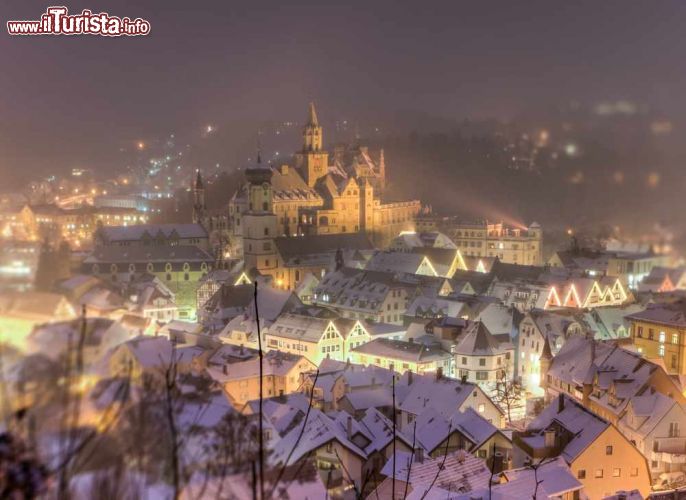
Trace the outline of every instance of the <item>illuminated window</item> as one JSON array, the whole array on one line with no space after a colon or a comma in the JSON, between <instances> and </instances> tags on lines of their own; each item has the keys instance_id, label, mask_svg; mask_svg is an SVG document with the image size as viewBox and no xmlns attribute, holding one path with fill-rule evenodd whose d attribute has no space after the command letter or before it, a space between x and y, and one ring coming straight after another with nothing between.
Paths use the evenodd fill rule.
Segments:
<instances>
[{"instance_id":1,"label":"illuminated window","mask_svg":"<svg viewBox=\"0 0 686 500\"><path fill-rule=\"evenodd\" d=\"M597 478L603 478L603 469L596 469L595 472L594 477Z\"/></svg>"},{"instance_id":2,"label":"illuminated window","mask_svg":"<svg viewBox=\"0 0 686 500\"><path fill-rule=\"evenodd\" d=\"M660 345L658 349L658 352L659 356L664 357L665 353L665 349L664 345Z\"/></svg>"},{"instance_id":3,"label":"illuminated window","mask_svg":"<svg viewBox=\"0 0 686 500\"><path fill-rule=\"evenodd\" d=\"M673 333L671 337L671 340L672 344L678 344L679 341L679 337L677 333Z\"/></svg>"},{"instance_id":4,"label":"illuminated window","mask_svg":"<svg viewBox=\"0 0 686 500\"><path fill-rule=\"evenodd\" d=\"M664 343L665 341L665 333L664 331L660 331L659 334L659 342Z\"/></svg>"}]
</instances>

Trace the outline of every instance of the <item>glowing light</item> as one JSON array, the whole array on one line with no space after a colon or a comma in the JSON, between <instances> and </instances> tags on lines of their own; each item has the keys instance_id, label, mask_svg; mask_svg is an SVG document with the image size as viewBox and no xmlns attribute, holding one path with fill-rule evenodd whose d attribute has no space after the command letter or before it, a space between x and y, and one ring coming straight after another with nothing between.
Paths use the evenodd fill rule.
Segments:
<instances>
[{"instance_id":1,"label":"glowing light","mask_svg":"<svg viewBox=\"0 0 686 500\"><path fill-rule=\"evenodd\" d=\"M660 174L656 172L652 172L648 175L647 179L647 183L650 188L655 188L659 185L661 178L660 179Z\"/></svg>"},{"instance_id":2,"label":"glowing light","mask_svg":"<svg viewBox=\"0 0 686 500\"><path fill-rule=\"evenodd\" d=\"M577 155L578 151L578 147L574 143L570 143L565 146L565 153L569 156L573 156Z\"/></svg>"},{"instance_id":3,"label":"glowing light","mask_svg":"<svg viewBox=\"0 0 686 500\"><path fill-rule=\"evenodd\" d=\"M143 141L139 141L137 144L137 149L140 150L144 150L145 148L145 143Z\"/></svg>"}]
</instances>

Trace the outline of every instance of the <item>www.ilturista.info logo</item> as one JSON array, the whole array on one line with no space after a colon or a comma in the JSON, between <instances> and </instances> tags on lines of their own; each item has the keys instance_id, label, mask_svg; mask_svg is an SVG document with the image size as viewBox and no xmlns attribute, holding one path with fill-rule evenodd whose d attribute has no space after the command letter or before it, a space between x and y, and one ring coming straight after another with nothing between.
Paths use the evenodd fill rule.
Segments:
<instances>
[{"instance_id":1,"label":"www.ilturista.info logo","mask_svg":"<svg viewBox=\"0 0 686 500\"><path fill-rule=\"evenodd\" d=\"M68 15L68 9L64 6L55 6L47 8L46 13L42 15L40 20L21 20L7 21L8 34L13 35L95 35L115 37L122 36L137 36L150 34L151 25L148 21L140 18L132 19L125 17L121 18L104 13L93 14L91 10L83 10L80 14Z\"/></svg>"}]
</instances>

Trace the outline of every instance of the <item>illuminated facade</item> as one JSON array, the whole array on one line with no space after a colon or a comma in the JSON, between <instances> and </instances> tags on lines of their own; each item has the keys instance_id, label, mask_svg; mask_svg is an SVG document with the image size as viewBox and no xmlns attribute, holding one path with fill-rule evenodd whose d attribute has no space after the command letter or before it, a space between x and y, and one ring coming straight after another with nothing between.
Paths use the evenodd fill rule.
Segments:
<instances>
[{"instance_id":1,"label":"illuminated facade","mask_svg":"<svg viewBox=\"0 0 686 500\"><path fill-rule=\"evenodd\" d=\"M211 269L214 261L213 257L199 247L189 245L181 246L165 246L152 247L136 246L129 247L113 246L98 247L86 258L82 266L84 273L93 275L113 283L130 283L146 274L154 275L174 295L178 309L178 318L186 320L191 320L196 318L197 292L200 281Z\"/></svg>"},{"instance_id":2,"label":"illuminated facade","mask_svg":"<svg viewBox=\"0 0 686 500\"><path fill-rule=\"evenodd\" d=\"M365 232L375 244L381 246L387 244L403 230L414 230L414 219L421 209L419 200L387 202L380 199L380 193L385 186L386 166L382 152L376 162L372 159L366 148L358 148L348 154L338 150L332 157L323 148L323 130L318 120L314 107L311 103L308 120L303 131L303 148L295 154L292 165L283 165L279 168L266 167L271 169L271 208L276 218L276 236L291 236L307 234L332 234ZM235 236L245 237L245 227L244 215L250 208L249 183L231 199L229 211Z\"/></svg>"},{"instance_id":3,"label":"illuminated facade","mask_svg":"<svg viewBox=\"0 0 686 500\"><path fill-rule=\"evenodd\" d=\"M147 214L132 208L111 207L105 206L101 207L87 206L71 209L62 208L56 205L26 205L20 212L18 219L23 226L27 238L34 241L46 238L53 239L63 239L77 247L90 245L93 237L98 228L113 226L132 226L146 223L148 219Z\"/></svg>"},{"instance_id":4,"label":"illuminated facade","mask_svg":"<svg viewBox=\"0 0 686 500\"><path fill-rule=\"evenodd\" d=\"M686 375L686 319L683 302L666 305L650 307L646 310L629 315L627 319L631 322L631 337L634 345L643 356L652 360L660 360L668 374Z\"/></svg>"},{"instance_id":5,"label":"illuminated facade","mask_svg":"<svg viewBox=\"0 0 686 500\"><path fill-rule=\"evenodd\" d=\"M540 225L534 222L527 228L512 228L505 226L502 222L494 223L484 221L476 223L464 223L458 222L452 225L449 235L465 257L497 257L501 262L513 264L528 265L542 265L542 230Z\"/></svg>"},{"instance_id":6,"label":"illuminated facade","mask_svg":"<svg viewBox=\"0 0 686 500\"><path fill-rule=\"evenodd\" d=\"M549 289L544 308L566 308L589 309L606 306L620 306L628 302L632 298L619 278L605 277L597 280L589 278L578 278L554 284Z\"/></svg>"}]
</instances>

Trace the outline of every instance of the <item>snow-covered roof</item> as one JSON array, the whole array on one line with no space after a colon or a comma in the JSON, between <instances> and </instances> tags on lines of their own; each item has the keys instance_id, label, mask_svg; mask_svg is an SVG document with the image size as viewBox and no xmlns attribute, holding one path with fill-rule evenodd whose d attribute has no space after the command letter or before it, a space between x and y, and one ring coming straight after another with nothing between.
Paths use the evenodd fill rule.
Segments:
<instances>
[{"instance_id":1,"label":"snow-covered roof","mask_svg":"<svg viewBox=\"0 0 686 500\"><path fill-rule=\"evenodd\" d=\"M457 317L461 315L465 307L465 303L455 298L435 297L420 295L415 298L408 306L405 315L413 317L438 316Z\"/></svg>"},{"instance_id":2,"label":"snow-covered roof","mask_svg":"<svg viewBox=\"0 0 686 500\"><path fill-rule=\"evenodd\" d=\"M377 252L367 263L366 268L367 270L387 272L416 274L420 271L423 265L426 265L426 259L423 255L415 253L399 252L386 252ZM435 272L430 274L435 275Z\"/></svg>"},{"instance_id":3,"label":"snow-covered roof","mask_svg":"<svg viewBox=\"0 0 686 500\"><path fill-rule=\"evenodd\" d=\"M377 338L352 349L354 353L383 357L389 359L419 363L440 361L450 358L450 353L444 350L439 344L431 345L425 345L418 342L408 342L400 340L395 340L383 338Z\"/></svg>"},{"instance_id":4,"label":"snow-covered roof","mask_svg":"<svg viewBox=\"0 0 686 500\"><path fill-rule=\"evenodd\" d=\"M455 411L451 416L445 417L440 414L433 408L429 407L417 417L416 439L427 451L432 452L453 433L458 432L471 442L473 447L478 447L499 430L471 408Z\"/></svg>"},{"instance_id":5,"label":"snow-covered roof","mask_svg":"<svg viewBox=\"0 0 686 500\"><path fill-rule=\"evenodd\" d=\"M561 451L561 455L569 464L603 433L610 427L609 422L597 415L574 400L564 395L560 395L564 402L560 412L560 404L557 399L548 405L531 423L526 430L539 433L529 437L521 437L523 441L533 444L536 449L540 444L539 439L542 435L543 431L554 423L560 425L569 432L569 440Z\"/></svg>"},{"instance_id":6,"label":"snow-covered roof","mask_svg":"<svg viewBox=\"0 0 686 500\"><path fill-rule=\"evenodd\" d=\"M454 353L469 356L491 356L503 354L514 347L509 342L501 343L480 320L472 323L465 329L453 351Z\"/></svg>"},{"instance_id":7,"label":"snow-covered roof","mask_svg":"<svg viewBox=\"0 0 686 500\"><path fill-rule=\"evenodd\" d=\"M401 380L401 385L406 386L398 391L399 410L420 416L429 406L434 409L445 418L448 418L462 407L474 391L482 391L474 384L444 377L438 379L429 375L422 376L412 373L412 383L408 385L409 377L406 373Z\"/></svg>"},{"instance_id":8,"label":"snow-covered roof","mask_svg":"<svg viewBox=\"0 0 686 500\"><path fill-rule=\"evenodd\" d=\"M537 468L536 472L530 467L521 468L503 471L502 475L506 482L496 485L492 489L493 494L492 498L500 500L519 498L532 498L532 492L537 491L536 500L544 500L561 497L568 493L581 490L584 486L574 475L567 464L560 456L549 461L545 461ZM538 490L535 486L538 481Z\"/></svg>"},{"instance_id":9,"label":"snow-covered roof","mask_svg":"<svg viewBox=\"0 0 686 500\"><path fill-rule=\"evenodd\" d=\"M331 418L316 408L311 408L307 421L303 420L295 426L277 442L270 458L274 463L280 464L291 465L297 462L311 452L332 441L336 441L361 458L366 458L366 452L347 438L346 427L347 421L343 424L339 421ZM349 416L351 426L358 427L357 422ZM304 429L300 438L303 425Z\"/></svg>"},{"instance_id":10,"label":"snow-covered roof","mask_svg":"<svg viewBox=\"0 0 686 500\"><path fill-rule=\"evenodd\" d=\"M483 460L477 458L461 450L443 457L433 458L426 456L419 462L415 453L414 462L410 453L397 452L395 459L395 475L393 470L394 458L389 459L381 470L381 474L388 478L395 477L397 481L408 482L411 487L411 496L406 497L416 499L425 498L427 493L436 489L465 494L487 488L491 477L491 473ZM439 498L446 498L442 493Z\"/></svg>"},{"instance_id":11,"label":"snow-covered roof","mask_svg":"<svg viewBox=\"0 0 686 500\"><path fill-rule=\"evenodd\" d=\"M304 367L303 371L315 368L304 356L283 352L277 350L273 350L266 353L263 357L262 368L264 376L277 376L282 377L287 375L295 368L300 365ZM258 377L260 369L260 361L258 357L254 357L244 361L238 361L230 364L227 368L227 372L225 375L222 369L212 368L207 369L213 379L224 383L230 381Z\"/></svg>"},{"instance_id":12,"label":"snow-covered roof","mask_svg":"<svg viewBox=\"0 0 686 500\"><path fill-rule=\"evenodd\" d=\"M170 238L173 236L183 239L196 238L207 238L208 234L202 225L189 223L187 224L147 224L124 226L102 226L98 231L107 242L118 242L140 240L147 237L153 239L161 236L165 238Z\"/></svg>"}]
</instances>

